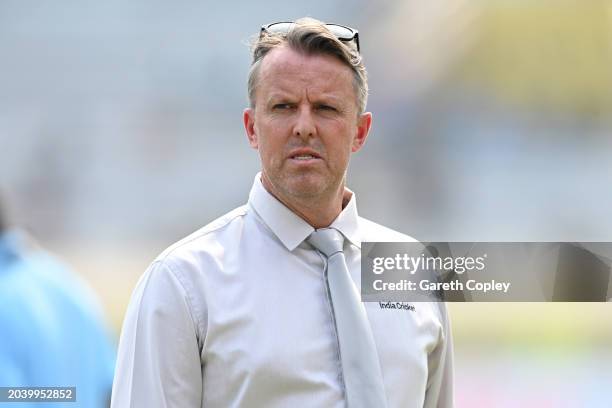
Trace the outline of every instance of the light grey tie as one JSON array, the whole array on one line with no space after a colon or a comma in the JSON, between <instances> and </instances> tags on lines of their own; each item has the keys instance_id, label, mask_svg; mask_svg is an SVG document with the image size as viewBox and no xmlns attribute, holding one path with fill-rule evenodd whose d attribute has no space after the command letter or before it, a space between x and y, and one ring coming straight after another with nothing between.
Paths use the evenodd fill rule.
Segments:
<instances>
[{"instance_id":1,"label":"light grey tie","mask_svg":"<svg viewBox=\"0 0 612 408\"><path fill-rule=\"evenodd\" d=\"M327 258L327 267L326 272L329 291L332 302L337 334L339 340L341 361L347 401L349 408L383 408L387 406L386 398L378 356L373 336L364 307L360 300L359 293L350 276L343 251L344 238L339 231L331 228L314 230L307 240L312 245Z\"/></svg>"}]
</instances>

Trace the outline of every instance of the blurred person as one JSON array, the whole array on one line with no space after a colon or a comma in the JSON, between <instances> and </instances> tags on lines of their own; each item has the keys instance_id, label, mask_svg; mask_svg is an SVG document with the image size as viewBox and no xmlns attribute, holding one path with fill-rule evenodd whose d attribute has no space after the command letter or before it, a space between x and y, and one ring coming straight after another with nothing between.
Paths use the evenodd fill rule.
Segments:
<instances>
[{"instance_id":1,"label":"blurred person","mask_svg":"<svg viewBox=\"0 0 612 408\"><path fill-rule=\"evenodd\" d=\"M451 334L445 303L420 303L412 308L389 309L378 303L362 303L359 298L361 241L410 241L414 239L357 216L356 195L344 186L350 155L362 149L370 129L373 114L365 111L367 95L366 71L359 53L359 38L356 29L302 18L294 23L276 23L263 26L253 45L253 57L248 84L250 107L244 110L243 120L249 143L259 153L262 168L254 180L247 204L234 210L168 248L149 267L134 290L122 328L112 399L112 407L368 407L453 407Z\"/></svg>"},{"instance_id":2,"label":"blurred person","mask_svg":"<svg viewBox=\"0 0 612 408\"><path fill-rule=\"evenodd\" d=\"M0 211L0 387L13 387L23 389L27 387L76 387L76 402L54 403L21 403L16 405L39 407L104 407L109 405L115 358L114 346L107 332L98 303L89 287L53 256L34 246L22 231L8 227Z\"/></svg>"}]
</instances>

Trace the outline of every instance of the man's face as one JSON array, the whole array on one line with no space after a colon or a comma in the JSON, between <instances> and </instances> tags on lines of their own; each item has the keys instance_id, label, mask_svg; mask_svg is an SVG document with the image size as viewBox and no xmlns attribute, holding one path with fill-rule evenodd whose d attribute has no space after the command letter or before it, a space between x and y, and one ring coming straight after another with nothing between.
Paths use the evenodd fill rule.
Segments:
<instances>
[{"instance_id":1,"label":"man's face","mask_svg":"<svg viewBox=\"0 0 612 408\"><path fill-rule=\"evenodd\" d=\"M334 57L327 55L304 55L284 45L269 52L261 62L255 100L255 109L246 109L244 113L244 123L251 146L260 152L264 183L278 198L292 200L309 199L341 194L344 184L344 178L351 153L359 150L365 142L371 123L371 113L358 115L352 70Z\"/></svg>"}]
</instances>

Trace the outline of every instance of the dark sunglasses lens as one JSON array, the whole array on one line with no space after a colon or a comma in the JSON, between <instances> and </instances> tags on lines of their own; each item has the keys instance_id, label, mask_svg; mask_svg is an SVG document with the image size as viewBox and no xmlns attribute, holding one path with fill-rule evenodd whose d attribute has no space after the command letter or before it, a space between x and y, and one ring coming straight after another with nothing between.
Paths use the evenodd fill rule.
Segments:
<instances>
[{"instance_id":1,"label":"dark sunglasses lens","mask_svg":"<svg viewBox=\"0 0 612 408\"><path fill-rule=\"evenodd\" d=\"M355 37L355 32L352 30L346 27L334 24L327 24L326 27L338 38L342 40L351 40Z\"/></svg>"},{"instance_id":2,"label":"dark sunglasses lens","mask_svg":"<svg viewBox=\"0 0 612 408\"><path fill-rule=\"evenodd\" d=\"M265 27L265 31L266 31L271 34L285 34L289 32L294 23L286 22L281 22L279 23L274 23L269 25Z\"/></svg>"},{"instance_id":3,"label":"dark sunglasses lens","mask_svg":"<svg viewBox=\"0 0 612 408\"><path fill-rule=\"evenodd\" d=\"M326 24L326 26L330 31L334 35L339 39L343 41L350 41L354 40L358 51L359 49L358 39L356 38L357 32L356 30L343 26L335 24ZM295 24L292 22L278 22L263 26L261 31L260 36L264 34L264 32L270 34L279 34L283 35L288 33L292 28Z\"/></svg>"},{"instance_id":4,"label":"dark sunglasses lens","mask_svg":"<svg viewBox=\"0 0 612 408\"><path fill-rule=\"evenodd\" d=\"M350 40L354 38L355 34L354 30L350 29L346 27L334 24L326 24L326 26L334 35L340 39L345 40ZM264 29L269 33L276 34L284 34L290 31L294 23L290 22L280 22L267 25Z\"/></svg>"}]
</instances>

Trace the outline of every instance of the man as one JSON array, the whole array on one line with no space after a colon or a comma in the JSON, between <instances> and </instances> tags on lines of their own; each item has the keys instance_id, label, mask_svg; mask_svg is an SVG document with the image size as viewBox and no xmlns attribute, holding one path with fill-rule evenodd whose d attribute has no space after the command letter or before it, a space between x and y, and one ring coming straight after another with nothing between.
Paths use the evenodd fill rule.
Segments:
<instances>
[{"instance_id":1,"label":"man","mask_svg":"<svg viewBox=\"0 0 612 408\"><path fill-rule=\"evenodd\" d=\"M310 18L264 26L253 47L253 62L249 76L250 107L244 111L244 124L250 145L260 153L262 171L255 178L247 204L231 212L167 249L150 267L136 287L127 312L122 333L112 399L112 407L348 407L452 407L452 346L444 304L418 304L412 309L384 309L377 303L359 303L361 241L404 241L413 239L357 216L355 195L344 186L350 155L363 148L373 116L365 111L367 92L366 72L360 58L357 32L347 27L325 24Z\"/></svg>"},{"instance_id":2,"label":"man","mask_svg":"<svg viewBox=\"0 0 612 408\"><path fill-rule=\"evenodd\" d=\"M30 387L76 387L76 402L40 404L40 400L21 406L63 406L91 408L109 406L115 359L114 347L102 317L100 308L91 290L55 258L30 244L23 233L7 226L0 215L0 387L14 387L21 390Z\"/></svg>"}]
</instances>

